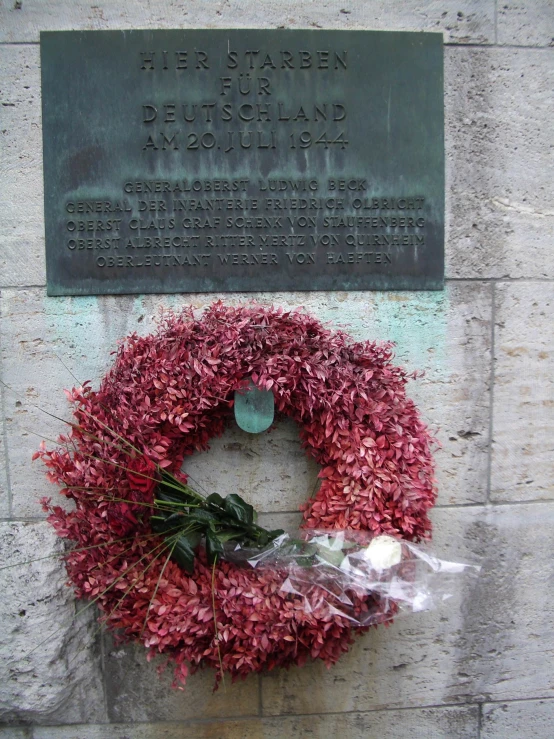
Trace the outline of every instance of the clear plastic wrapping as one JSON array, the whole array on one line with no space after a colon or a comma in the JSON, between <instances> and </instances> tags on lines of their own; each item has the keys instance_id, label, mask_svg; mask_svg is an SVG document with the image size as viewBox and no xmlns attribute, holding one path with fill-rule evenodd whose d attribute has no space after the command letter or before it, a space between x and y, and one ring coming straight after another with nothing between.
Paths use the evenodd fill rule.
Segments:
<instances>
[{"instance_id":1,"label":"clear plastic wrapping","mask_svg":"<svg viewBox=\"0 0 554 739\"><path fill-rule=\"evenodd\" d=\"M284 533L263 549L247 549L230 544L226 548L224 559L255 568L268 568L282 577L281 591L290 593L306 612L321 618L343 617L356 626L364 627L389 621L401 614L434 609L454 594L458 585L455 580L461 575L474 576L481 570L478 566L442 560L433 555L426 544L416 544L387 535L372 536L370 533L350 530L314 530L301 531L297 538Z\"/></svg>"}]
</instances>

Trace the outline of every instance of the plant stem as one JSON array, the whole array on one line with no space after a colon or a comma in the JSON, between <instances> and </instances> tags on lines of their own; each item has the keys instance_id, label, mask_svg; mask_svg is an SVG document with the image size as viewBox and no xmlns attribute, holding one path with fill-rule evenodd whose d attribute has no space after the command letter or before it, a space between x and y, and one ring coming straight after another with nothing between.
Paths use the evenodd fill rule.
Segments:
<instances>
[{"instance_id":1,"label":"plant stem","mask_svg":"<svg viewBox=\"0 0 554 739\"><path fill-rule=\"evenodd\" d=\"M220 671L222 684L225 692L226 689L223 665L221 654L219 636L217 625L217 619L215 599L215 580L216 562L214 561L212 568L211 588L212 602L212 606L214 622L215 639L217 648Z\"/></svg>"}]
</instances>

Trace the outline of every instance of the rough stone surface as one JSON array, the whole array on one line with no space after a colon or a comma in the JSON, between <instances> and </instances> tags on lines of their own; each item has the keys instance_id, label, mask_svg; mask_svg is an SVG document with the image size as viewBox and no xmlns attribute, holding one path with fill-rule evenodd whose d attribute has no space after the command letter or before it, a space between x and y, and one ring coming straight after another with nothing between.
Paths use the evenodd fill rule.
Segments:
<instances>
[{"instance_id":1,"label":"rough stone surface","mask_svg":"<svg viewBox=\"0 0 554 739\"><path fill-rule=\"evenodd\" d=\"M130 735L135 739L282 739L287 736L296 739L334 739L338 736L347 736L353 739L366 739L370 737L381 737L385 739L447 739L478 739L477 707L449 707L440 708L417 709L405 711L381 711L366 713L339 714L315 717L299 717L261 718L186 724L162 723L146 725L124 724L105 726L91 726L39 728L34 730L33 739L119 739Z\"/></svg>"},{"instance_id":2,"label":"rough stone surface","mask_svg":"<svg viewBox=\"0 0 554 739\"><path fill-rule=\"evenodd\" d=\"M491 497L496 500L531 500L539 498L554 498L554 459L552 453L554 433L554 353L552 345L552 312L554 305L554 283L530 284L511 283L497 286L496 305L495 373Z\"/></svg>"},{"instance_id":3,"label":"rough stone surface","mask_svg":"<svg viewBox=\"0 0 554 739\"><path fill-rule=\"evenodd\" d=\"M214 492L236 492L254 505L257 510L270 511L295 511L317 488L319 467L312 459L308 458L301 446L297 426L291 419L282 419L266 434L249 434L233 426L221 437L212 441L209 451L186 459L183 468L188 474L192 484L207 494Z\"/></svg>"},{"instance_id":4,"label":"rough stone surface","mask_svg":"<svg viewBox=\"0 0 554 739\"><path fill-rule=\"evenodd\" d=\"M252 299L293 307L301 305L334 327L344 327L357 339L395 340L399 362L412 370L426 371L425 378L409 384L409 391L420 407L424 419L431 425L443 447L436 453L440 494L440 504L484 502L487 482L490 323L492 295L490 285L469 283L450 285L444 293L302 293L252 294ZM41 474L40 465L28 463L40 440L37 434L54 440L64 425L41 412L38 407L63 418L68 418L68 407L62 389L77 383L89 378L96 385L107 369L118 340L133 331L150 332L159 306L178 307L188 303L202 309L214 299L214 295L129 297L47 298L43 289L4 290L0 299L4 380L11 390L6 390L6 424L9 449L13 513L17 516L41 516L36 500L56 492ZM284 424L262 438L247 441L247 434L236 429L214 443L212 452L186 462L198 484L211 490L223 486L226 473L240 461L235 478L242 491L255 488L255 501L261 511L293 510L307 497L315 482L316 466L302 454L292 426ZM244 301L246 296L224 296L229 303ZM292 471L283 470L292 461Z\"/></svg>"},{"instance_id":5,"label":"rough stone surface","mask_svg":"<svg viewBox=\"0 0 554 739\"><path fill-rule=\"evenodd\" d=\"M481 730L481 739L505 739L509 737L521 737L527 739L550 739L552 735L554 708L554 700L534 700L532 701L492 704L485 704L483 708L483 720Z\"/></svg>"},{"instance_id":6,"label":"rough stone surface","mask_svg":"<svg viewBox=\"0 0 554 739\"><path fill-rule=\"evenodd\" d=\"M534 0L530 2L503 0L498 5L497 27L498 39L498 44L509 44L531 46L554 46L554 13L551 0Z\"/></svg>"},{"instance_id":7,"label":"rough stone surface","mask_svg":"<svg viewBox=\"0 0 554 739\"><path fill-rule=\"evenodd\" d=\"M114 359L110 353L117 349L117 341L134 331L147 332L153 329L153 318L162 302L158 297L59 298L47 298L44 289L40 289L3 290L0 301L2 366L5 389L6 426L13 498L13 516L37 517L42 515L37 503L39 497L56 494L55 488L47 482L39 462L31 466L30 459L43 437L53 441L67 426L47 415L43 411L68 419L71 412L62 390L90 379L96 386ZM172 307L186 304L186 299L181 296L175 300L170 296L162 304Z\"/></svg>"},{"instance_id":8,"label":"rough stone surface","mask_svg":"<svg viewBox=\"0 0 554 739\"><path fill-rule=\"evenodd\" d=\"M257 715L259 705L259 681L256 675L232 685L229 681L213 694L215 672L210 670L202 671L188 678L185 692L171 689L173 675L170 667L159 677L156 669L163 663L159 660L150 663L146 663L146 651L141 645L124 645L114 646L110 639L106 636L105 665L109 719L115 722L140 722L218 718L224 716L229 717Z\"/></svg>"},{"instance_id":9,"label":"rough stone surface","mask_svg":"<svg viewBox=\"0 0 554 739\"><path fill-rule=\"evenodd\" d=\"M68 405L62 389L77 384L71 372L82 382L86 379L97 380L109 365L111 352L116 348L116 340L127 333L131 322L136 324L139 315L132 315L133 301L127 301L129 314L124 310L121 301L115 311L113 302L96 305L95 300L75 303L46 298L43 290L30 290L4 291L2 295L2 349L3 379L7 386L5 394L7 441L9 451L14 515L35 517L42 515L36 501L44 495L53 495L56 490L46 481L39 464L30 465L32 450L36 449L42 438L55 439L66 427L62 424L41 411L68 418Z\"/></svg>"},{"instance_id":10,"label":"rough stone surface","mask_svg":"<svg viewBox=\"0 0 554 739\"><path fill-rule=\"evenodd\" d=\"M0 424L0 518L8 517L10 513L10 505L7 462L6 458L5 431L4 418ZM4 388L0 384L0 408L4 409Z\"/></svg>"},{"instance_id":11,"label":"rough stone surface","mask_svg":"<svg viewBox=\"0 0 554 739\"><path fill-rule=\"evenodd\" d=\"M447 225L446 274L450 277L552 277L554 270L554 253L551 247L554 231L554 180L551 154L554 146L554 132L551 125L551 91L554 85L553 51L527 49L466 49L449 47L445 55L445 94L447 194Z\"/></svg>"},{"instance_id":12,"label":"rough stone surface","mask_svg":"<svg viewBox=\"0 0 554 739\"><path fill-rule=\"evenodd\" d=\"M137 0L126 0L123 4L106 1L92 3L85 0L24 0L19 10L13 0L0 0L0 41L19 42L37 42L40 30L106 30L111 29L205 27L210 28L245 27L328 28L427 31L442 32L449 43L472 44L491 43L494 39L494 0L444 0L440 3L433 0L404 0L401 4L393 5L385 0L354 0L338 3L334 0L310 0L302 4L294 0L190 0L184 4L175 0L151 0L147 5Z\"/></svg>"},{"instance_id":13,"label":"rough stone surface","mask_svg":"<svg viewBox=\"0 0 554 739\"><path fill-rule=\"evenodd\" d=\"M10 722L75 723L89 720L99 722L106 720L106 716L99 660L95 643L92 608L75 617L74 600L65 583L65 572L60 560L62 545L47 523L2 522L0 526L0 587L3 596L0 602L0 647L1 661L0 722ZM14 566L23 561L28 564Z\"/></svg>"},{"instance_id":14,"label":"rough stone surface","mask_svg":"<svg viewBox=\"0 0 554 739\"><path fill-rule=\"evenodd\" d=\"M41 120L39 51L38 47L20 46L0 46L0 112L0 179L2 183L0 190L0 211L3 215L0 239L0 286L29 285L40 285L45 283Z\"/></svg>"},{"instance_id":15,"label":"rough stone surface","mask_svg":"<svg viewBox=\"0 0 554 739\"><path fill-rule=\"evenodd\" d=\"M259 521L261 525L269 530L279 528L289 533L296 532L300 527L302 523L302 515L299 511L292 513L263 513L259 514Z\"/></svg>"},{"instance_id":16,"label":"rough stone surface","mask_svg":"<svg viewBox=\"0 0 554 739\"><path fill-rule=\"evenodd\" d=\"M367 710L407 706L447 704L554 695L551 673L551 662L554 649L554 607L548 582L553 577L550 557L544 555L554 547L554 503L537 503L524 506L471 507L434 510L435 526L433 548L441 557L480 563L483 569L478 581L465 581L439 611L410 615L388 629L377 629L357 641L356 645L329 671L317 664L265 676L261 680L264 715L278 715Z\"/></svg>"}]
</instances>

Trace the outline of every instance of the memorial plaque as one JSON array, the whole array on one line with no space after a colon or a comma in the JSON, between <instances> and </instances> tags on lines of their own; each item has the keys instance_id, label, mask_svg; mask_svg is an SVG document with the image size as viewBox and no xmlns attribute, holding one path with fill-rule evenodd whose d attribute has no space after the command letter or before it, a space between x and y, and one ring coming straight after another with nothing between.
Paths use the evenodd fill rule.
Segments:
<instances>
[{"instance_id":1,"label":"memorial plaque","mask_svg":"<svg viewBox=\"0 0 554 739\"><path fill-rule=\"evenodd\" d=\"M49 295L226 291L440 289L444 284L444 179L442 34L358 31L288 30L187 30L47 32L41 34L47 282Z\"/></svg>"}]
</instances>

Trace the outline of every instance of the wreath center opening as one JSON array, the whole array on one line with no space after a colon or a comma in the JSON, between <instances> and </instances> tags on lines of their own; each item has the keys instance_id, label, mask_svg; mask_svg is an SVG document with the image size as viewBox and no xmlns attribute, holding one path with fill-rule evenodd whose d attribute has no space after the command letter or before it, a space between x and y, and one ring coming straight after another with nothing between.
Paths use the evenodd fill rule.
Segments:
<instances>
[{"instance_id":1,"label":"wreath center opening","mask_svg":"<svg viewBox=\"0 0 554 739\"><path fill-rule=\"evenodd\" d=\"M216 492L224 496L230 493L237 493L261 513L298 513L301 505L314 495L317 488L320 466L305 452L300 443L299 426L295 421L285 416L278 415L269 430L258 434L252 434L240 429L231 417L222 435L210 439L209 450L185 457L181 470L188 476L191 484L204 494Z\"/></svg>"}]
</instances>

